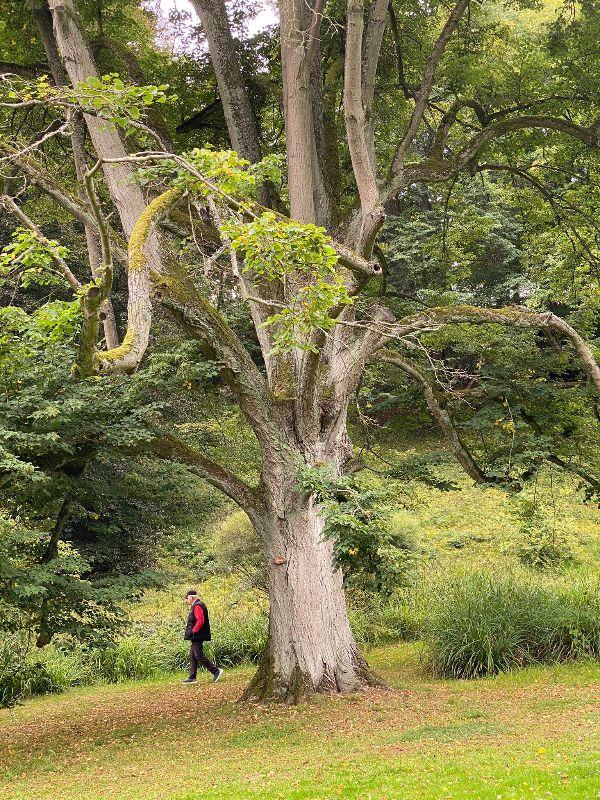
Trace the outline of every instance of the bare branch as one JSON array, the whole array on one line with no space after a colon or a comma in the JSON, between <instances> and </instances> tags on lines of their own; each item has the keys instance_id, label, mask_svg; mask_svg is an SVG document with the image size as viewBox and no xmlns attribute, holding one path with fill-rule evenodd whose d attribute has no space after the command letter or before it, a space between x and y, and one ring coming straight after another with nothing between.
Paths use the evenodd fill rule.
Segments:
<instances>
[{"instance_id":1,"label":"bare branch","mask_svg":"<svg viewBox=\"0 0 600 800\"><path fill-rule=\"evenodd\" d=\"M590 379L600 391L600 368L590 347L568 322L550 312L535 312L525 307L513 306L497 309L491 309L468 306L451 306L444 308L432 308L410 317L400 320L393 326L395 334L399 337L426 329L434 329L447 324L463 323L478 324L497 324L512 327L531 327L556 330L560 332L568 339L579 356Z\"/></svg>"},{"instance_id":2,"label":"bare branch","mask_svg":"<svg viewBox=\"0 0 600 800\"><path fill-rule=\"evenodd\" d=\"M470 0L458 0L453 10L447 20L433 48L425 68L420 88L417 94L413 111L407 130L398 147L391 166L391 174L398 173L403 164L407 151L414 140L421 124L433 86L436 71L448 43L459 22L462 15Z\"/></svg>"},{"instance_id":3,"label":"bare branch","mask_svg":"<svg viewBox=\"0 0 600 800\"><path fill-rule=\"evenodd\" d=\"M505 119L492 123L476 133L458 154L444 159L435 154L420 162L406 163L396 175L391 175L382 193L384 200L387 201L396 195L405 186L418 182L433 183L445 181L471 166L479 150L488 142L517 130L528 129L554 130L571 136L593 148L600 147L600 132L594 124L588 128L576 124L562 118L543 116L525 116L515 118Z\"/></svg>"},{"instance_id":4,"label":"bare branch","mask_svg":"<svg viewBox=\"0 0 600 800\"><path fill-rule=\"evenodd\" d=\"M485 473L477 464L463 443L451 417L442 400L438 398L432 383L426 374L420 370L417 366L394 353L384 351L377 354L378 360L395 365L419 384L429 411L440 428L454 455L465 471L475 482L485 484L492 484L500 482L496 479L488 477Z\"/></svg>"},{"instance_id":5,"label":"bare branch","mask_svg":"<svg viewBox=\"0 0 600 800\"><path fill-rule=\"evenodd\" d=\"M49 125L46 133L39 137L31 144L20 150L0 158L0 163L9 163L14 161L18 161L28 154L40 148L46 142L52 138L59 135L69 135L70 124L68 121L58 125L54 122Z\"/></svg>"},{"instance_id":6,"label":"bare branch","mask_svg":"<svg viewBox=\"0 0 600 800\"><path fill-rule=\"evenodd\" d=\"M306 56L311 65L317 52L324 11L327 0L314 0L314 7L310 9L311 18L307 34Z\"/></svg>"},{"instance_id":7,"label":"bare branch","mask_svg":"<svg viewBox=\"0 0 600 800\"><path fill-rule=\"evenodd\" d=\"M70 193L48 174L47 170L37 163L29 155L15 160L25 176L42 191L50 197L62 208L85 226L97 229L97 221L89 209L80 198ZM113 253L117 261L125 267L127 264L127 256L125 242L122 236L111 228L110 235ZM12 152L16 150L0 137L0 149L6 152Z\"/></svg>"}]
</instances>

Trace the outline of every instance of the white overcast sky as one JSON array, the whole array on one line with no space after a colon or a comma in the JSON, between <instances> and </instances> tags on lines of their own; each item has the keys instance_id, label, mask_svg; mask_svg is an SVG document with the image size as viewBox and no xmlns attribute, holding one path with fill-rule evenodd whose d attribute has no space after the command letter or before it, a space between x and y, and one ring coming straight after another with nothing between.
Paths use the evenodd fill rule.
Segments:
<instances>
[{"instance_id":1,"label":"white overcast sky","mask_svg":"<svg viewBox=\"0 0 600 800\"><path fill-rule=\"evenodd\" d=\"M264 28L277 22L278 17L275 0L264 0L262 9L253 20L248 23L247 28L250 35ZM173 9L177 9L190 12L195 17L191 3L186 0L159 0L160 7L167 13Z\"/></svg>"}]
</instances>

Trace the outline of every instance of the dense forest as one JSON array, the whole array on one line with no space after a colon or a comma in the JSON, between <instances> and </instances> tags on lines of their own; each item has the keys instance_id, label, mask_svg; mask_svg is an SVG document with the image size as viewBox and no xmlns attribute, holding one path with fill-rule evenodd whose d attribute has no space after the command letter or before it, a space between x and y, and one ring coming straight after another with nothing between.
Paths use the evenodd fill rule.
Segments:
<instances>
[{"instance_id":1,"label":"dense forest","mask_svg":"<svg viewBox=\"0 0 600 800\"><path fill-rule=\"evenodd\" d=\"M572 515L596 508L600 495L600 369L597 358L600 329L600 13L594 0L459 0L455 3L408 0L281 0L271 25L253 24L262 2L194 0L187 7L137 0L1 0L0 9L0 633L15 636L27 652L52 646L106 648L126 629L133 601L172 582L240 572L269 603L268 635L247 698L299 700L315 692L345 692L381 683L366 662L347 611L394 597L423 553L405 533L416 502L462 504L476 486L483 509L492 491L515 506L521 561L536 569L569 562L541 486L568 486Z\"/></svg>"}]
</instances>

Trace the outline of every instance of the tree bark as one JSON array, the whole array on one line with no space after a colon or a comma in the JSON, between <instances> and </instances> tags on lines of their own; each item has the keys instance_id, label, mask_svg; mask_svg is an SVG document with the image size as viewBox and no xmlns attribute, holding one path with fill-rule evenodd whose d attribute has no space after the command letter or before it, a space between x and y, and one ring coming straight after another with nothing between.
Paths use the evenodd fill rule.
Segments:
<instances>
[{"instance_id":1,"label":"tree bark","mask_svg":"<svg viewBox=\"0 0 600 800\"><path fill-rule=\"evenodd\" d=\"M224 0L192 0L192 4L200 20L208 42L211 59L216 77L224 114L232 147L241 156L254 163L261 160L261 146L256 122L250 103L226 12Z\"/></svg>"},{"instance_id":2,"label":"tree bark","mask_svg":"<svg viewBox=\"0 0 600 800\"><path fill-rule=\"evenodd\" d=\"M131 271L129 276L128 327L129 338L121 347L114 350L118 357L114 359L114 368L133 369L137 367L148 345L151 325L150 272L162 273L162 263L158 238L152 233L145 243L146 262L143 269ZM73 86L92 77L98 77L98 72L74 5L73 0L48 0L53 20L54 34L63 64ZM117 209L125 235L130 236L136 223L147 207L141 188L133 181L134 167L128 163L103 164L104 176L112 199ZM125 159L128 154L118 131L104 120L85 113L84 118L98 159Z\"/></svg>"},{"instance_id":3,"label":"tree bark","mask_svg":"<svg viewBox=\"0 0 600 800\"><path fill-rule=\"evenodd\" d=\"M313 78L313 60L321 51L314 43L318 40L321 17L306 0L279 0L282 71L287 163L291 216L298 221L306 223L326 224L329 205L326 195L318 158L314 129Z\"/></svg>"},{"instance_id":4,"label":"tree bark","mask_svg":"<svg viewBox=\"0 0 600 800\"><path fill-rule=\"evenodd\" d=\"M30 9L38 30L48 61L50 71L57 86L67 86L68 76L62 63L53 30L53 20L47 2L39 0L28 0ZM78 194L83 203L88 203L82 179L87 169L85 143L85 125L79 114L73 114L71 118L71 139L75 169L78 181ZM95 275L102 262L102 256L99 236L93 225L84 224L91 274ZM103 305L103 327L107 349L112 349L118 345L118 336L114 309L109 298Z\"/></svg>"},{"instance_id":5,"label":"tree bark","mask_svg":"<svg viewBox=\"0 0 600 800\"><path fill-rule=\"evenodd\" d=\"M361 654L349 624L341 572L333 567L333 542L324 537L324 521L321 511L311 498L303 498L296 493L288 499L289 505L283 517L272 510L264 517L262 527L258 532L263 542L268 565L270 608L268 642L257 671L243 698L297 703L316 691L329 693L355 691L368 685L380 685Z\"/></svg>"}]
</instances>

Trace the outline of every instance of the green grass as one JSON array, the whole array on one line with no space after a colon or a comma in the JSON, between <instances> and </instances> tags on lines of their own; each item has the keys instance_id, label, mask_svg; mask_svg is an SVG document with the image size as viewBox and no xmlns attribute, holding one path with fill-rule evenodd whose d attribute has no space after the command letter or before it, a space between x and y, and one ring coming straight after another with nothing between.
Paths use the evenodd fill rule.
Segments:
<instances>
[{"instance_id":1,"label":"green grass","mask_svg":"<svg viewBox=\"0 0 600 800\"><path fill-rule=\"evenodd\" d=\"M565 666L537 667L475 681L434 680L422 673L420 644L408 644L371 651L371 662L394 688L335 698L320 697L299 707L267 707L236 702L251 670L230 670L222 683L183 687L171 676L143 682L76 689L61 696L37 698L11 711L0 711L0 797L4 800L195 800L275 799L322 800L337 798L424 800L586 800L600 797L600 664L590 661ZM192 754L197 747L206 754L200 763Z\"/></svg>"}]
</instances>

